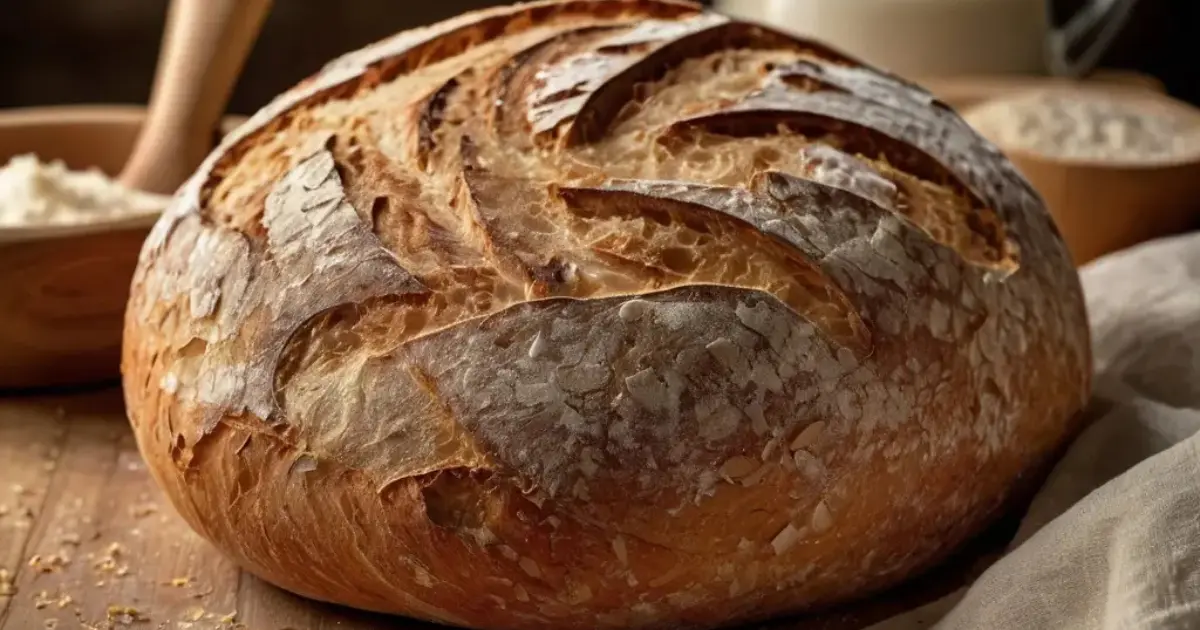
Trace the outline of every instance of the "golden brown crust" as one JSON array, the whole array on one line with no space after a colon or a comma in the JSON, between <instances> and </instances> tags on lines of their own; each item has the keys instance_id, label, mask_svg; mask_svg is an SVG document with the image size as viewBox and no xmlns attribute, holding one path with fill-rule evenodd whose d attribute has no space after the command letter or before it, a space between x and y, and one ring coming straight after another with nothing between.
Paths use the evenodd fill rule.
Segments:
<instances>
[{"instance_id":1,"label":"golden brown crust","mask_svg":"<svg viewBox=\"0 0 1200 630\"><path fill-rule=\"evenodd\" d=\"M1089 387L1089 344L1077 277L1040 201L1007 161L925 91L821 46L669 1L575 0L497 8L404 34L346 56L271 104L217 150L186 186L145 245L127 316L124 367L127 404L145 457L177 508L200 533L264 578L311 597L485 629L712 626L823 606L885 588L943 558L990 519L1021 476L1036 468L1071 433Z\"/></svg>"}]
</instances>

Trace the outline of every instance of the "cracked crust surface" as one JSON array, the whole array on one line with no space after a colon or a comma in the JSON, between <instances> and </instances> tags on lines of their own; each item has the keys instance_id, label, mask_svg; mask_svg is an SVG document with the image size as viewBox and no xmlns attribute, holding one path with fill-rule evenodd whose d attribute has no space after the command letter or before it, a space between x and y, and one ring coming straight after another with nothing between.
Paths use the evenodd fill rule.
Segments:
<instances>
[{"instance_id":1,"label":"cracked crust surface","mask_svg":"<svg viewBox=\"0 0 1200 630\"><path fill-rule=\"evenodd\" d=\"M998 151L921 88L821 46L672 1L574 0L496 8L405 33L342 57L267 106L216 150L176 198L145 244L127 316L123 369L127 403L143 454L178 510L199 532L259 576L312 598L479 628L662 628L716 626L813 609L880 590L931 565L984 526L1015 487L1072 433L1089 388L1089 339L1077 276L1041 201Z\"/></svg>"}]
</instances>

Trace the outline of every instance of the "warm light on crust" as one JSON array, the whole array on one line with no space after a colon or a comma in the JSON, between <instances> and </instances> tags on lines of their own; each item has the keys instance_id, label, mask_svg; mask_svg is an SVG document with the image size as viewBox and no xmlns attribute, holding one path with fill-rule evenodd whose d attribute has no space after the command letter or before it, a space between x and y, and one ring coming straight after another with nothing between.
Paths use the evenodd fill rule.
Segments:
<instances>
[{"instance_id":1,"label":"warm light on crust","mask_svg":"<svg viewBox=\"0 0 1200 630\"><path fill-rule=\"evenodd\" d=\"M927 92L825 48L674 2L595 0L502 7L400 35L338 60L267 107L218 149L185 188L146 243L128 311L123 364L128 405L142 451L167 494L192 527L250 570L297 593L355 606L482 628L667 628L726 624L819 607L886 587L933 564L983 527L1010 496L1073 432L1090 383L1088 332L1076 273L1040 201L1007 161Z\"/></svg>"}]
</instances>

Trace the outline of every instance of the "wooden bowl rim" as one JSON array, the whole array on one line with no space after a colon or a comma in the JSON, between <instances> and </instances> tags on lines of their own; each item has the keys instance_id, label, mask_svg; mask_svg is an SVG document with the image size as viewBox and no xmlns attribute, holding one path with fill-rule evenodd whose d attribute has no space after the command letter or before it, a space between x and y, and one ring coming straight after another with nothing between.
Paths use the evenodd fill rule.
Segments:
<instances>
[{"instance_id":1,"label":"wooden bowl rim","mask_svg":"<svg viewBox=\"0 0 1200 630\"><path fill-rule=\"evenodd\" d=\"M145 106L130 104L83 104L79 105L50 105L0 109L0 129L26 126L30 125L92 123L112 124L117 123L136 123L143 119L146 111Z\"/></svg>"}]
</instances>

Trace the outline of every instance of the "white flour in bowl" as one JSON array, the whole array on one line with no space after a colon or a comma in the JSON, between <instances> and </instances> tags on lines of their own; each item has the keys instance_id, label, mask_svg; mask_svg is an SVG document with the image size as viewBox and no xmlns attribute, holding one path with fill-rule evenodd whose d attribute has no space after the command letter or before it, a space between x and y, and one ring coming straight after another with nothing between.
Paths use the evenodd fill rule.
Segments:
<instances>
[{"instance_id":1,"label":"white flour in bowl","mask_svg":"<svg viewBox=\"0 0 1200 630\"><path fill-rule=\"evenodd\" d=\"M163 212L170 201L169 197L151 194L126 188L98 170L72 171L59 161L43 163L35 156L30 154L15 157L0 170L0 227L59 225L74 225Z\"/></svg>"},{"instance_id":2,"label":"white flour in bowl","mask_svg":"<svg viewBox=\"0 0 1200 630\"><path fill-rule=\"evenodd\" d=\"M1156 106L1148 102L1085 91L1051 91L1033 93L981 106L965 115L967 122L1002 148L1030 151L1051 157L1084 160L1153 163L1182 161L1200 154L1200 116L1188 116L1177 110Z\"/></svg>"}]
</instances>

